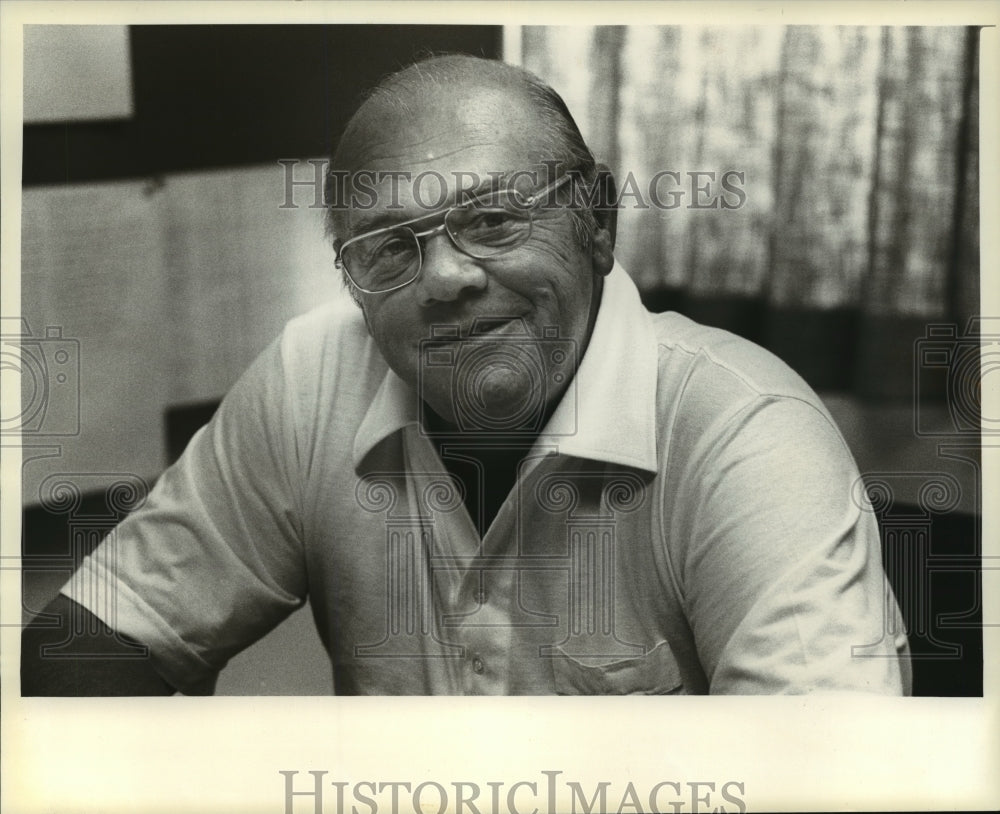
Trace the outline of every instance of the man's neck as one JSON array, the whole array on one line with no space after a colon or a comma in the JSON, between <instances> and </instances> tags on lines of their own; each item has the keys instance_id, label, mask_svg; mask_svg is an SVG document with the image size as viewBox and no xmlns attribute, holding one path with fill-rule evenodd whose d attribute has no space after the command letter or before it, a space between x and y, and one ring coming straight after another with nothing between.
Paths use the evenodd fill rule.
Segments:
<instances>
[{"instance_id":1,"label":"man's neck","mask_svg":"<svg viewBox=\"0 0 1000 814\"><path fill-rule=\"evenodd\" d=\"M504 502L516 483L520 464L529 451L536 436L529 434L510 435L509 443L501 434L479 434L459 431L458 427L444 420L429 408L425 412L425 428L446 470L462 484L465 506L481 538L485 535Z\"/></svg>"}]
</instances>

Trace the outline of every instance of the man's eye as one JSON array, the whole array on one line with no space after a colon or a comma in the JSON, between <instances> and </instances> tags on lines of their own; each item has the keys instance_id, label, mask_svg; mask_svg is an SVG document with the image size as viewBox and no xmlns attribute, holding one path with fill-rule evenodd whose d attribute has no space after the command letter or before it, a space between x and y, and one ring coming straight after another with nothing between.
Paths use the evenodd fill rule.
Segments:
<instances>
[{"instance_id":1,"label":"man's eye","mask_svg":"<svg viewBox=\"0 0 1000 814\"><path fill-rule=\"evenodd\" d=\"M380 244L373 253L375 259L388 259L400 256L413 251L413 241L405 239L401 237L395 237L387 240Z\"/></svg>"},{"instance_id":2,"label":"man's eye","mask_svg":"<svg viewBox=\"0 0 1000 814\"><path fill-rule=\"evenodd\" d=\"M525 214L498 207L499 208L479 209L469 212L465 221L461 227L462 232L471 239L500 239L518 233L531 223Z\"/></svg>"},{"instance_id":3,"label":"man's eye","mask_svg":"<svg viewBox=\"0 0 1000 814\"><path fill-rule=\"evenodd\" d=\"M467 226L468 229L474 230L496 230L511 226L515 220L511 214L503 210L489 210L478 212Z\"/></svg>"},{"instance_id":4,"label":"man's eye","mask_svg":"<svg viewBox=\"0 0 1000 814\"><path fill-rule=\"evenodd\" d=\"M382 285L396 280L400 274L408 272L417 260L418 248L415 240L409 235L390 234L371 241L363 241L355 260L353 271L359 274L372 276L370 280L366 280L361 284L366 285L377 284Z\"/></svg>"}]
</instances>

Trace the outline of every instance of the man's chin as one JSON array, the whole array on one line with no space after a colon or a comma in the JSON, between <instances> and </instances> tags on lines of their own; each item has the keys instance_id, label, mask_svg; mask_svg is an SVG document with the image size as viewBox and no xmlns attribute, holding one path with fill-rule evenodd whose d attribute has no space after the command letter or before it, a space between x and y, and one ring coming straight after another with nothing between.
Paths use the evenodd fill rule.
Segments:
<instances>
[{"instance_id":1,"label":"man's chin","mask_svg":"<svg viewBox=\"0 0 1000 814\"><path fill-rule=\"evenodd\" d=\"M426 403L446 422L462 433L538 432L544 414L545 406L542 392L531 382L526 382L501 372L491 371L469 378L455 377L449 381L446 388L433 388L437 393L426 392L422 394Z\"/></svg>"}]
</instances>

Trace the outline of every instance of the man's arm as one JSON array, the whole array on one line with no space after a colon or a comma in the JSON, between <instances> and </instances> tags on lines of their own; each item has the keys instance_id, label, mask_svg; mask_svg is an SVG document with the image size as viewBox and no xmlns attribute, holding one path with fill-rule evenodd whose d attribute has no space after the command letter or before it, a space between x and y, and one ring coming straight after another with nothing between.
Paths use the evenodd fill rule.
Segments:
<instances>
[{"instance_id":1,"label":"man's arm","mask_svg":"<svg viewBox=\"0 0 1000 814\"><path fill-rule=\"evenodd\" d=\"M45 609L45 613L57 616L61 620L58 626L45 625L36 619L23 630L21 642L21 696L138 696L169 695L177 692L156 671L148 654L141 644L113 631L99 619L81 605L60 594Z\"/></svg>"},{"instance_id":2,"label":"man's arm","mask_svg":"<svg viewBox=\"0 0 1000 814\"><path fill-rule=\"evenodd\" d=\"M769 694L815 692L867 692L883 694L911 693L908 651L899 610L882 569L878 531L874 516L857 502L852 491L859 478L854 462L836 427L819 407L803 399L761 396L729 420L693 468L681 474L682 490L669 516L681 519L672 536L685 551L676 561L695 642L713 694Z\"/></svg>"}]
</instances>

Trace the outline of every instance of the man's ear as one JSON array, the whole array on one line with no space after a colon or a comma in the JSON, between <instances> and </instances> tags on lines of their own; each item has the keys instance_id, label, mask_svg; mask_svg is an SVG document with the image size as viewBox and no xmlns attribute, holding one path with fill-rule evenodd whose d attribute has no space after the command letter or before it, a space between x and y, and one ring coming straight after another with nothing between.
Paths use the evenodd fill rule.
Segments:
<instances>
[{"instance_id":1,"label":"man's ear","mask_svg":"<svg viewBox=\"0 0 1000 814\"><path fill-rule=\"evenodd\" d=\"M616 237L618 206L618 200L616 184L612 172L605 164L597 164L596 187L597 194L593 210L597 225L592 241L594 272L603 276L609 273L614 263L614 249Z\"/></svg>"}]
</instances>

